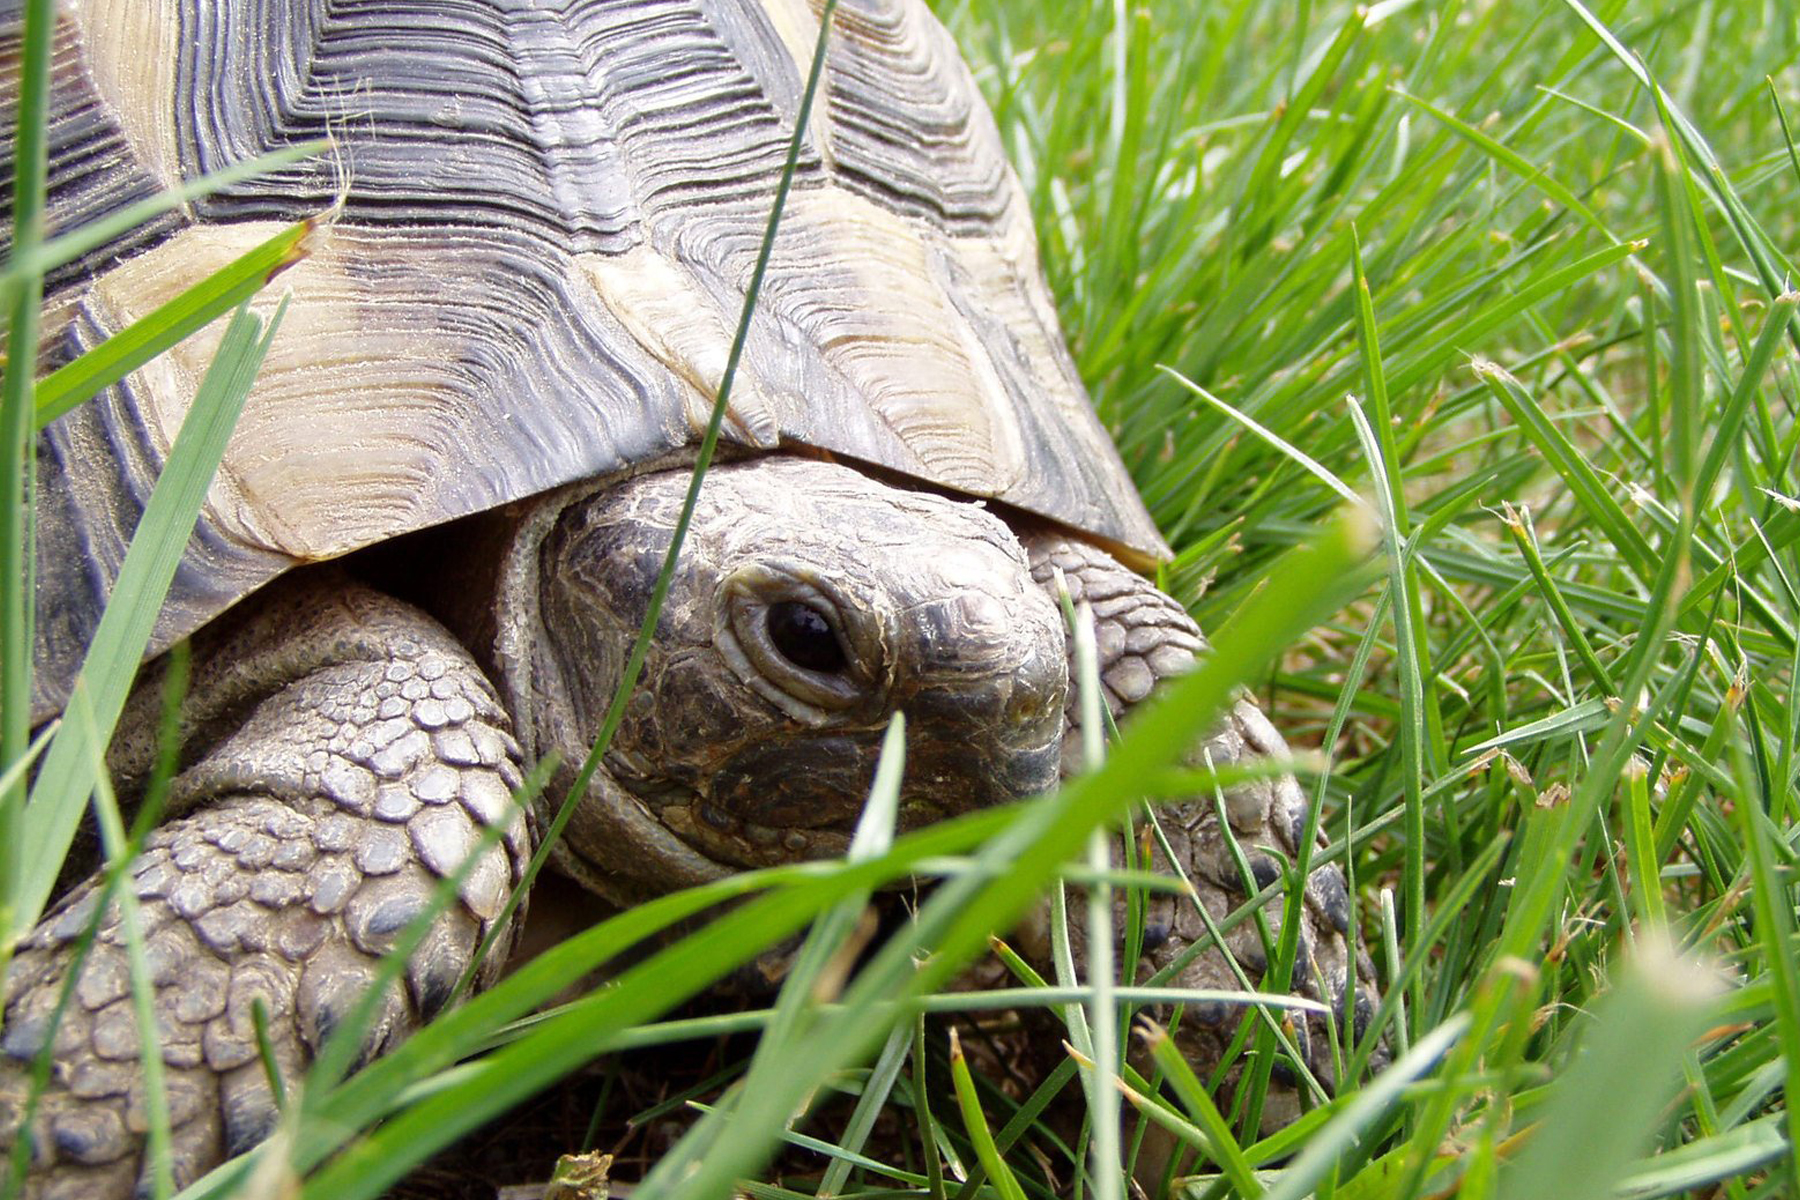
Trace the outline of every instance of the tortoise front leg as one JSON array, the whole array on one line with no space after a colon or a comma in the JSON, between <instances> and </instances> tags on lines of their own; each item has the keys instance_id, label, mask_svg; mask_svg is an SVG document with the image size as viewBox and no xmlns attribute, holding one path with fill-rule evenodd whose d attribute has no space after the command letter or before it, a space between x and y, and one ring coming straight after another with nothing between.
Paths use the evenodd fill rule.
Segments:
<instances>
[{"instance_id":1,"label":"tortoise front leg","mask_svg":"<svg viewBox=\"0 0 1800 1200\"><path fill-rule=\"evenodd\" d=\"M374 978L379 958L427 905L439 880L461 867L486 826L502 826L505 836L468 872L457 903L436 918L399 984L386 993L360 1050L367 1057L391 1046L446 1002L531 852L526 824L510 800L520 780L518 752L493 689L463 648L433 621L394 600L349 584L316 583L287 589L199 639L183 722L185 764L170 794L175 819L155 829L127 881L139 899L173 1133L173 1171L178 1187L267 1135L277 1115L251 1022L254 1002L266 1006L277 1065L291 1084ZM0 1147L17 1137L33 1058L47 1039L53 1043L53 1074L32 1126L33 1154L27 1197L128 1197L148 1170L144 1155L146 1101L125 938L116 905L105 915L63 1020L51 1018L97 897L97 875L73 888L23 943L6 978L4 1032L0 1036ZM116 774L144 756L158 688L146 684L134 700L114 747ZM483 971L505 958L504 939Z\"/></svg>"},{"instance_id":2,"label":"tortoise front leg","mask_svg":"<svg viewBox=\"0 0 1800 1200\"><path fill-rule=\"evenodd\" d=\"M1153 895L1147 898L1146 943L1138 979L1171 964L1192 946L1213 941L1200 907L1218 923L1256 891L1281 876L1272 851L1292 863L1304 836L1311 804L1292 775L1243 782L1214 797L1157 805L1155 813L1177 862L1195 889L1195 896ZM1095 616L1102 690L1115 718L1152 695L1160 682L1189 669L1205 645L1200 631L1178 603L1098 549L1051 534L1024 537L1035 580L1054 593L1059 573L1075 602L1087 602ZM1294 991L1344 1010L1353 970L1357 978L1354 1007L1359 1026L1373 1013L1373 966L1347 942L1350 911L1344 877L1335 863L1314 868L1307 880ZM1253 758L1286 758L1289 748L1251 699L1239 697L1216 730L1187 756L1190 765L1223 767ZM1218 1005L1187 1012L1179 1040L1186 1055L1204 1070L1221 1060L1241 1012ZM1215 948L1203 952L1168 982L1177 987L1235 989L1242 986L1225 955ZM1228 950L1254 986L1269 964L1258 923L1245 921L1225 935ZM1296 1038L1311 1071L1329 1088L1334 1075L1323 1021L1295 1022ZM1078 684L1072 681L1064 759L1065 776L1079 768ZM1283 902L1278 894L1263 909L1272 938L1279 936ZM1168 873L1173 867L1160 847L1153 851L1151 868Z\"/></svg>"}]
</instances>

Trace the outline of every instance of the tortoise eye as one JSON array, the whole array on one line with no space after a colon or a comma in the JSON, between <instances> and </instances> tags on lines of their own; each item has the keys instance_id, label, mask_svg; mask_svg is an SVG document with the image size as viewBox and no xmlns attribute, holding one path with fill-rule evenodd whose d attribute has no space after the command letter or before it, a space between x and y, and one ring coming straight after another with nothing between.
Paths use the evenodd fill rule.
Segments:
<instances>
[{"instance_id":1,"label":"tortoise eye","mask_svg":"<svg viewBox=\"0 0 1800 1200\"><path fill-rule=\"evenodd\" d=\"M796 601L781 601L770 606L767 615L767 630L770 641L789 662L806 670L835 675L848 665L844 649L826 617L811 605Z\"/></svg>"}]
</instances>

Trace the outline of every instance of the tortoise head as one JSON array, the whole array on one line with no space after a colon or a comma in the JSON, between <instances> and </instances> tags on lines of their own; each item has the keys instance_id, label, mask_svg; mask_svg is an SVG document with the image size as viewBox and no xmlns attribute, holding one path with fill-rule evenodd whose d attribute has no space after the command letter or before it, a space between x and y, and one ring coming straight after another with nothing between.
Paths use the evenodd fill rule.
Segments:
<instances>
[{"instance_id":1,"label":"tortoise head","mask_svg":"<svg viewBox=\"0 0 1800 1200\"><path fill-rule=\"evenodd\" d=\"M1042 790L1057 779L1067 679L1065 636L1054 603L1031 579L1023 551L1006 525L979 505L888 487L844 466L771 456L716 468L707 477L636 690L606 758L602 797L576 811L567 836L577 874L609 893L621 890L593 874L638 874L659 857L687 862L693 871L659 865L643 890L665 891L700 870L693 856L715 867L761 865L840 852L861 811L892 714L904 712L907 732L901 820L905 828ZM670 471L623 482L565 508L538 553L535 743L578 762L600 729L674 532L687 484L686 471Z\"/></svg>"}]
</instances>

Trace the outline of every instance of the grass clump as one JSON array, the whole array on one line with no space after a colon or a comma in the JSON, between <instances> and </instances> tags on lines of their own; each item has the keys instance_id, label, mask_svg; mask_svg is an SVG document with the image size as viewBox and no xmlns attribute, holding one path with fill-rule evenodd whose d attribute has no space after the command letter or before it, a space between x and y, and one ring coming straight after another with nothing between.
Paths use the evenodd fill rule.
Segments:
<instances>
[{"instance_id":1,"label":"grass clump","mask_svg":"<svg viewBox=\"0 0 1800 1200\"><path fill-rule=\"evenodd\" d=\"M1046 261L1081 368L1178 556L1165 577L1208 627L1266 593L1262 566L1350 492L1366 497L1385 530L1383 579L1265 677L1259 690L1292 740L1323 746L1331 766L1314 784L1379 950L1383 894L1393 895L1387 1035L1402 1054L1432 1042L1446 1057L1352 1137L1331 1132L1383 1085L1360 1080L1318 1140L1267 1180L1278 1194L1544 1194L1543 1158L1509 1165L1575 1110L1615 1113L1639 1093L1659 1101L1591 1151L1615 1166L1575 1189L1583 1194L1794 1194L1793 1127L1784 1098L1793 1056L1794 632L1794 297L1786 294L1800 174L1788 132L1800 38L1793 16L1753 2L1643 6L1565 3L1091 6L1066 19L1020 4L952 12L1038 209ZM1612 998L1612 980L1637 943L1668 938L1731 981L1722 1000L1684 991L1669 957L1644 954L1640 985L1710 1031L1614 1078L1580 1069L1622 1025L1654 1041L1653 1002Z\"/></svg>"},{"instance_id":2,"label":"grass clump","mask_svg":"<svg viewBox=\"0 0 1800 1200\"><path fill-rule=\"evenodd\" d=\"M379 1195L409 1164L604 1051L765 1029L739 1089L696 1089L709 1111L645 1181L643 1195L985 1196L1122 1195L1135 1184L1199 1196L1800 1195L1788 1091L1800 1069L1800 979L1794 933L1800 673L1795 296L1789 293L1800 158L1788 131L1800 84L1800 20L1757 0L1529 4L1198 0L1059 8L1006 0L945 7L1035 207L1045 263L1083 376L1176 555L1162 579L1215 636L1211 663L1112 746L1098 772L1043 803L894 840L876 802L847 863L776 870L633 910L545 956L360 1073L314 1080L268 1154L308 1196ZM1247 680L1292 742L1321 752L1308 779L1329 846L1294 869L1339 862L1385 987L1372 1033L1339 1048L1336 1094L1278 1133L1256 1119L1282 1018L1247 1019L1239 1039L1251 1085L1217 1100L1152 1031L1145 1078L1121 1063L1135 1009L1162 998L1133 980L1059 979L1039 992L1081 1052L1024 1090L972 1069L971 1025L951 1050L923 1014L970 1003L939 989L1108 820L1159 782L1202 719ZM769 1012L670 1022L669 1007L754 954L811 928L791 985ZM853 939L869 891L918 869L946 876L913 925L879 946L838 990L809 987ZM599 991L545 1017L527 1013L624 947L726 897L746 902ZM1381 531L1377 565L1346 604L1320 585L1353 559L1348 533L1317 534L1349 503ZM32 235L18 236L12 347L32 345ZM32 826L18 775L0 811L8 838ZM29 539L24 482L8 492L8 539ZM794 1115L837 1096L848 1120L804 1129ZM28 752L9 676L6 754ZM1192 1150L1155 1173L1144 1150L1158 1140ZM194 1195L227 1194L255 1161L197 1185ZM1291 938L1271 957L1270 979L1296 977ZM1069 878L1130 886L1088 862ZM28 901L15 853L5 897Z\"/></svg>"}]
</instances>

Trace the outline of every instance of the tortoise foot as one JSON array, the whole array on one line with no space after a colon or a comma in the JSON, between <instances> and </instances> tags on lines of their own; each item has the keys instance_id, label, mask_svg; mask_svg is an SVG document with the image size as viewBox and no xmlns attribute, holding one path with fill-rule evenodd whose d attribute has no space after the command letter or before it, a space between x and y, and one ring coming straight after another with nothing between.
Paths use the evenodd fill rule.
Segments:
<instances>
[{"instance_id":1,"label":"tortoise foot","mask_svg":"<svg viewBox=\"0 0 1800 1200\"><path fill-rule=\"evenodd\" d=\"M376 980L379 960L428 909L440 880L462 866L490 824L505 831L468 872L452 905L433 919L401 978L385 991L361 1036L360 1055L378 1054L446 1003L529 853L526 830L509 797L519 780L516 750L488 684L461 648L426 618L377 594L341 585L294 589L229 623L199 646L183 726L211 740L173 783L170 809L187 814L154 829L124 881L137 905L171 1140L169 1169L178 1188L268 1135L279 1117L269 1069L291 1086ZM151 1117L125 913L116 900L99 914L100 874L68 892L21 945L7 975L0 1052L0 1146L11 1147L29 1110L33 1157L27 1196L128 1197L152 1171L144 1150ZM32 1062L47 1045L51 1056L48 1087L33 1099ZM266 1013L273 1063L259 1054L254 1011ZM77 973L79 945L98 914L98 934Z\"/></svg>"}]
</instances>

